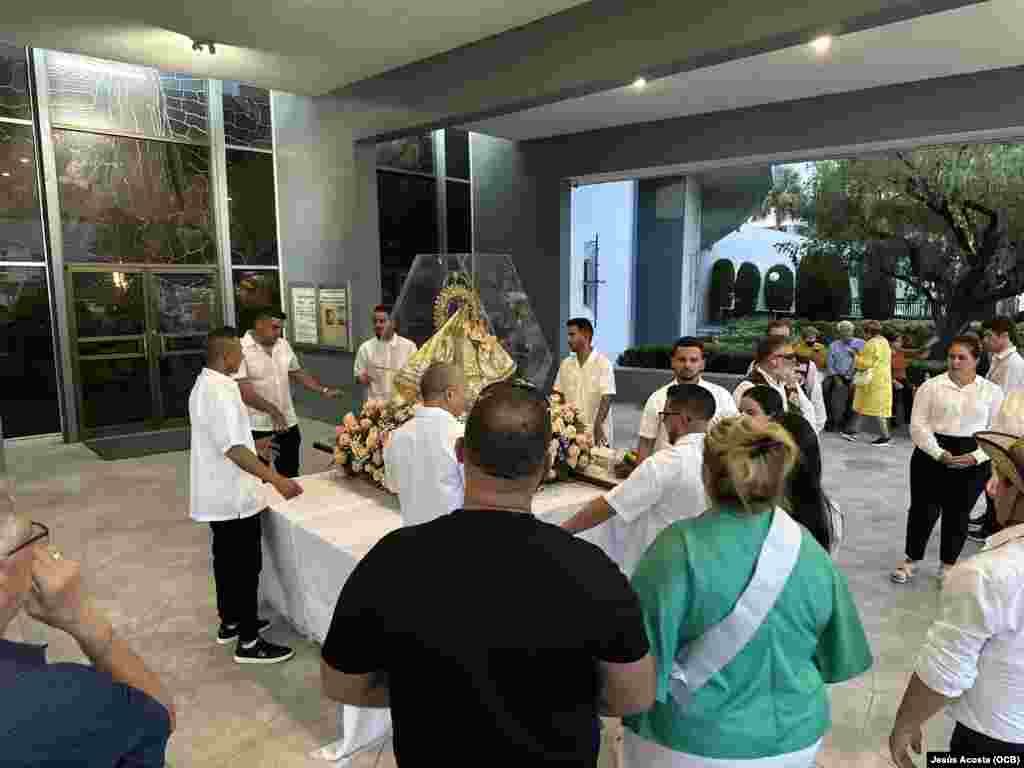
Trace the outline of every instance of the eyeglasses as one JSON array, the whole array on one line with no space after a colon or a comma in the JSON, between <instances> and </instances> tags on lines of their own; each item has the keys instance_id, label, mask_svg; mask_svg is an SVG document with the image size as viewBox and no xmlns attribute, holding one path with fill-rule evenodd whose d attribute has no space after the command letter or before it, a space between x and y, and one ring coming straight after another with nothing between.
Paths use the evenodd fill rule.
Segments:
<instances>
[{"instance_id":1,"label":"eyeglasses","mask_svg":"<svg viewBox=\"0 0 1024 768\"><path fill-rule=\"evenodd\" d=\"M50 531L48 527L41 523L33 521L31 524L33 533L30 535L29 539L24 542L5 554L5 558L10 557L22 550L44 539L49 538Z\"/></svg>"}]
</instances>

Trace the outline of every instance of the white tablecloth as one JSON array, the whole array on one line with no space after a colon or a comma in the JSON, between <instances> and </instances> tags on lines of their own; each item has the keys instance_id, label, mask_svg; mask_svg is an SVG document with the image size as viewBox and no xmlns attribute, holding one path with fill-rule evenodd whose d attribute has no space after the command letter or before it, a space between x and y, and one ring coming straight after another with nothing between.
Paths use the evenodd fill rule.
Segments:
<instances>
[{"instance_id":1,"label":"white tablecloth","mask_svg":"<svg viewBox=\"0 0 1024 768\"><path fill-rule=\"evenodd\" d=\"M337 470L297 479L305 493L289 502L271 493L269 497L270 510L263 517L263 569L260 582L263 601L293 625L301 634L323 644L340 591L359 560L387 533L402 526L397 499L360 480L344 478ZM343 760L362 750L379 744L390 734L390 711L385 709L365 709L345 706L338 714L342 738L318 751L320 758ZM572 515L583 505L605 492L596 486L576 481L545 486L534 498L533 512L543 520L558 524ZM617 549L611 540L612 526L604 524L580 536L598 545L618 562Z\"/></svg>"}]
</instances>

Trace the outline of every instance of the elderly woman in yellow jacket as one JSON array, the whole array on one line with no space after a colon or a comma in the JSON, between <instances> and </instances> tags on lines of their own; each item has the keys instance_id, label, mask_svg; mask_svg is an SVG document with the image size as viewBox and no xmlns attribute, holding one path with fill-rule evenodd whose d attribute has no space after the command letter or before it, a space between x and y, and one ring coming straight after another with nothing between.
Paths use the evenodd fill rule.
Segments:
<instances>
[{"instance_id":1,"label":"elderly woman in yellow jacket","mask_svg":"<svg viewBox=\"0 0 1024 768\"><path fill-rule=\"evenodd\" d=\"M876 419L881 435L871 443L876 446L887 446L891 444L889 421L892 414L892 392L891 349L888 342L881 334L881 322L870 320L864 323L863 330L866 341L865 346L855 359L856 374L854 379L855 395L853 405L853 414L847 427L841 434L848 441L857 442L857 435L864 417L871 417Z\"/></svg>"}]
</instances>

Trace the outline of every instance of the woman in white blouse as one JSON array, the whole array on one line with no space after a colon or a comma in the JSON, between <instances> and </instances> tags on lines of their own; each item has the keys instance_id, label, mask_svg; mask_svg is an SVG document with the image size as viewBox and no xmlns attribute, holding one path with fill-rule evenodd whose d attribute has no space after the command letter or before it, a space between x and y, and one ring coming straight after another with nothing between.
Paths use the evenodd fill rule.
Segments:
<instances>
[{"instance_id":1,"label":"woman in white blouse","mask_svg":"<svg viewBox=\"0 0 1024 768\"><path fill-rule=\"evenodd\" d=\"M907 558L890 575L894 582L904 584L913 577L916 564L923 559L928 541L941 512L942 517L939 580L956 563L966 539L970 513L991 475L985 452L979 449L973 435L988 429L1003 400L1002 389L976 374L981 348L980 340L973 335L957 336L951 343L948 352L948 371L925 382L917 391L912 411L910 433L915 446L910 465L911 504L908 513L905 554Z\"/></svg>"},{"instance_id":2,"label":"woman in white blouse","mask_svg":"<svg viewBox=\"0 0 1024 768\"><path fill-rule=\"evenodd\" d=\"M889 742L893 759L900 768L914 768L908 751L922 752L922 724L946 707L956 722L950 744L951 755L1024 755L1024 599L1024 476L1024 439L992 432L977 434L977 442L992 459L994 473L987 490L995 499L997 519L1007 527L989 539L981 553L960 563L949 575L942 594L940 615L931 627L897 715Z\"/></svg>"}]
</instances>

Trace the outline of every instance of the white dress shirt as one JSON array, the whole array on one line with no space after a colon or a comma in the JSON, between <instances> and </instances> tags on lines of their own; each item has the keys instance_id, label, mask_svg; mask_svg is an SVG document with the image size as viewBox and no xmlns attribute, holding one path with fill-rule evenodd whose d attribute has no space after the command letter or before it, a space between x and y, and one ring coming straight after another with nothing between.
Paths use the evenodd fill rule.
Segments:
<instances>
[{"instance_id":1,"label":"white dress shirt","mask_svg":"<svg viewBox=\"0 0 1024 768\"><path fill-rule=\"evenodd\" d=\"M675 521L700 516L710 505L705 492L702 478L704 433L684 435L670 448L654 453L639 465L630 475L603 498L617 514L611 521L614 552L621 557L620 567L627 576L631 576L637 564L659 533Z\"/></svg>"},{"instance_id":2,"label":"white dress shirt","mask_svg":"<svg viewBox=\"0 0 1024 768\"><path fill-rule=\"evenodd\" d=\"M398 494L403 524L407 526L430 521L462 507L464 496L464 467L458 462L455 452L455 443L464 433L464 426L446 410L434 407L416 406L414 417L392 433L384 452L387 482L390 489Z\"/></svg>"},{"instance_id":3,"label":"white dress shirt","mask_svg":"<svg viewBox=\"0 0 1024 768\"><path fill-rule=\"evenodd\" d=\"M971 437L977 432L989 429L1005 398L1000 387L984 378L976 377L973 382L964 387L957 386L946 372L924 382L915 393L910 426L910 434L914 445L938 461L944 453L936 438L936 434L961 437ZM972 454L978 463L988 460L987 454L979 448Z\"/></svg>"},{"instance_id":4,"label":"white dress shirt","mask_svg":"<svg viewBox=\"0 0 1024 768\"><path fill-rule=\"evenodd\" d=\"M799 413L818 431L816 424L818 419L814 405L808 397L801 386L797 386L795 390L799 403ZM758 367L757 369L764 377L768 386L772 387L782 398L784 411L788 412L792 407L784 384L763 370ZM739 383L733 393L734 402L737 407L740 405L743 395L746 391L758 385L748 380L744 380Z\"/></svg>"},{"instance_id":5,"label":"white dress shirt","mask_svg":"<svg viewBox=\"0 0 1024 768\"><path fill-rule=\"evenodd\" d=\"M364 372L369 373L368 397L388 401L393 397L393 378L405 365L408 360L417 350L416 343L395 333L389 341L384 341L375 337L367 340L359 347L354 364L354 374L357 379Z\"/></svg>"},{"instance_id":6,"label":"white dress shirt","mask_svg":"<svg viewBox=\"0 0 1024 768\"><path fill-rule=\"evenodd\" d=\"M295 352L284 337L277 340L270 353L248 332L241 340L244 359L234 378L239 381L245 380L252 385L257 394L278 408L284 416L288 427L295 426L298 422L291 391L290 372L300 370L301 366ZM274 431L273 421L270 415L253 407L248 409L252 431Z\"/></svg>"},{"instance_id":7,"label":"white dress shirt","mask_svg":"<svg viewBox=\"0 0 1024 768\"><path fill-rule=\"evenodd\" d=\"M638 432L640 438L655 439L654 452L669 446L667 431L659 414L664 411L669 388L679 383L674 379L658 389L648 398L643 411ZM701 379L696 383L711 393L714 398L716 407L714 416L709 422L709 426L726 417L738 415L738 410L731 394L725 388Z\"/></svg>"},{"instance_id":8,"label":"white dress shirt","mask_svg":"<svg viewBox=\"0 0 1024 768\"><path fill-rule=\"evenodd\" d=\"M564 395L566 402L580 408L583 419L588 426L588 432L593 434L596 419L603 397L616 395L615 379L612 364L606 356L596 350L592 350L586 361L581 367L577 355L571 353L561 364L553 386ZM611 405L602 426L609 445L613 445Z\"/></svg>"},{"instance_id":9,"label":"white dress shirt","mask_svg":"<svg viewBox=\"0 0 1024 768\"><path fill-rule=\"evenodd\" d=\"M243 446L256 453L250 420L236 381L228 376L205 367L197 378L189 397L189 414L191 425L190 470L190 518L204 522L242 519L256 514L265 506L257 499L261 481L244 471L224 454L234 446Z\"/></svg>"},{"instance_id":10,"label":"white dress shirt","mask_svg":"<svg viewBox=\"0 0 1024 768\"><path fill-rule=\"evenodd\" d=\"M991 365L986 378L1001 387L1005 393L1024 387L1024 358L1019 353L1015 346L1011 345L1002 353L993 355Z\"/></svg>"},{"instance_id":11,"label":"white dress shirt","mask_svg":"<svg viewBox=\"0 0 1024 768\"><path fill-rule=\"evenodd\" d=\"M942 589L940 614L930 629L916 666L916 673L929 688L949 698L960 698L950 706L949 714L966 727L999 740L1017 744L1024 743L1024 585L1024 525L1014 525L989 538L980 553L961 562L946 575Z\"/></svg>"}]
</instances>

